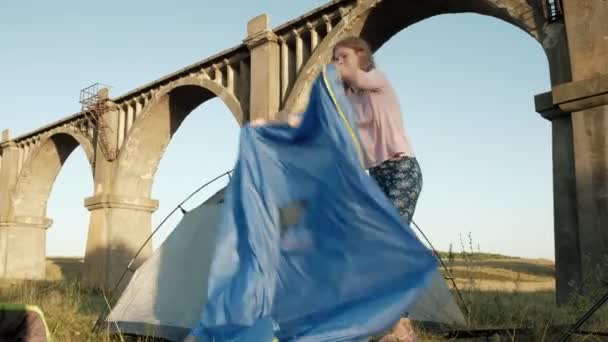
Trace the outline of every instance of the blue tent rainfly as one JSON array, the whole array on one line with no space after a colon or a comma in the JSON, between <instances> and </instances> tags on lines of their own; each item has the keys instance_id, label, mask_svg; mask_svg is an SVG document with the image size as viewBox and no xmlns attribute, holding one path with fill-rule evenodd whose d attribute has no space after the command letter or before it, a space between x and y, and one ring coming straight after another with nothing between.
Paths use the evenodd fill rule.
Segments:
<instances>
[{"instance_id":1,"label":"blue tent rainfly","mask_svg":"<svg viewBox=\"0 0 608 342\"><path fill-rule=\"evenodd\" d=\"M409 306L428 282L438 263L430 251L418 240L410 226L403 222L398 212L361 165L361 150L354 120L354 111L347 98L340 77L333 65L326 65L315 81L301 125L296 128L280 123L259 127L246 126L241 129L239 155L232 179L226 190L226 199L218 229L215 250L209 276L208 299L199 324L190 334L203 337L203 341L272 341L275 337L280 341L358 341L389 328ZM283 212L294 206L300 210L297 219L287 225Z\"/></svg>"}]
</instances>

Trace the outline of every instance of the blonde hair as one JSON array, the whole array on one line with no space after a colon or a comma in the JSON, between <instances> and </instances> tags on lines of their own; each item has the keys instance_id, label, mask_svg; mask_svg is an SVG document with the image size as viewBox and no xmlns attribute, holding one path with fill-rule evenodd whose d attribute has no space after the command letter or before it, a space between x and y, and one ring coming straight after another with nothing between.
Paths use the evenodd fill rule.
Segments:
<instances>
[{"instance_id":1,"label":"blonde hair","mask_svg":"<svg viewBox=\"0 0 608 342\"><path fill-rule=\"evenodd\" d=\"M336 55L335 54L336 49L340 47L353 49L359 57L359 67L366 72L371 70L375 68L375 64L373 56L371 49L369 45L364 39L355 36L351 36L343 39L336 43L333 48L332 55Z\"/></svg>"}]
</instances>

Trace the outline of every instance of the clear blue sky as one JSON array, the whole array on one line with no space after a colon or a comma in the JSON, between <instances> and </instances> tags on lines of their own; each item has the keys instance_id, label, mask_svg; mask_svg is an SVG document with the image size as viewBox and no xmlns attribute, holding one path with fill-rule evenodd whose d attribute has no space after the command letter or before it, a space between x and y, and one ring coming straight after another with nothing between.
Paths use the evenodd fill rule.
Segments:
<instances>
[{"instance_id":1,"label":"clear blue sky","mask_svg":"<svg viewBox=\"0 0 608 342\"><path fill-rule=\"evenodd\" d=\"M375 54L379 67L387 72L401 98L406 128L413 141L424 174L424 186L415 219L438 248L445 250L453 243L455 251L461 250L460 235L467 243L467 234L471 233L475 249L527 257L554 258L551 147L550 124L534 112L533 95L550 89L547 59L539 44L524 32L497 19L473 14L435 16L399 33ZM57 2L25 0L0 4L0 104L0 129L10 128L14 137L78 111L79 90L97 81L113 86L112 95L116 96L239 43L245 37L247 20L264 12L270 14L272 26L276 26L324 3L320 0L294 1L261 1L235 0L213 1L81 1L69 0ZM215 99L198 107L186 120L168 147L155 178L153 196L160 201L160 207L153 217L155 225L182 199L202 183L231 168L237 158L238 126L221 100ZM84 255L89 216L82 200L93 193L93 183L83 151L78 148L68 160L57 179L49 200L47 216L54 220L47 241L48 255ZM156 247L166 237L179 217L175 216L154 240ZM187 207L193 207L219 185L195 198Z\"/></svg>"}]
</instances>

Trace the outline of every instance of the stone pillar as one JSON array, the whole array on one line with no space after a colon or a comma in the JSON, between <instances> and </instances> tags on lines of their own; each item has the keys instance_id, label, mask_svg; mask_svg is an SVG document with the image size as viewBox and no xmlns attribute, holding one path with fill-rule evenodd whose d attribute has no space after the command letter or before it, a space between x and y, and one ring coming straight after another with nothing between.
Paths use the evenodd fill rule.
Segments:
<instances>
[{"instance_id":1,"label":"stone pillar","mask_svg":"<svg viewBox=\"0 0 608 342\"><path fill-rule=\"evenodd\" d=\"M582 271L579 238L578 205L576 193L576 182L572 117L570 112L565 112L555 105L552 92L548 92L535 96L536 111L551 122L552 140L553 183L554 241L556 272L555 270L556 301L563 304L576 289L574 284L580 284L582 277ZM541 39L548 58L552 86L571 82L572 78L567 34L564 21L557 21L545 25Z\"/></svg>"},{"instance_id":2,"label":"stone pillar","mask_svg":"<svg viewBox=\"0 0 608 342\"><path fill-rule=\"evenodd\" d=\"M573 113L571 122L574 162L576 181L576 197L578 217L578 238L582 279L578 286L600 280L595 279L602 269L603 262L608 260L608 143L607 139L608 121L608 74L594 78L560 85L553 88L553 101L561 110Z\"/></svg>"},{"instance_id":3,"label":"stone pillar","mask_svg":"<svg viewBox=\"0 0 608 342\"><path fill-rule=\"evenodd\" d=\"M11 279L33 279L38 280L45 279L46 275L46 229L52 225L52 220L47 218L27 217L3 217L0 221L0 277Z\"/></svg>"},{"instance_id":4,"label":"stone pillar","mask_svg":"<svg viewBox=\"0 0 608 342\"><path fill-rule=\"evenodd\" d=\"M269 20L268 16L264 14L254 18L248 24L248 36L245 42L250 50L251 57L250 116L250 120L259 118L270 119L274 119L280 107L280 47L278 41L278 37L269 29Z\"/></svg>"},{"instance_id":5,"label":"stone pillar","mask_svg":"<svg viewBox=\"0 0 608 342\"><path fill-rule=\"evenodd\" d=\"M535 96L536 109L543 117L551 121L552 129L553 190L554 218L554 240L556 271L556 301L563 304L576 289L576 284L580 284L582 278L581 269L581 259L579 238L578 209L576 190L576 182L572 120L570 113L564 112L553 104L552 92Z\"/></svg>"},{"instance_id":6,"label":"stone pillar","mask_svg":"<svg viewBox=\"0 0 608 342\"><path fill-rule=\"evenodd\" d=\"M573 81L577 81L594 78L608 74L608 63L605 62L608 55L608 20L605 19L608 14L608 2L604 1L590 0L563 0L564 14L567 33L570 57L572 68Z\"/></svg>"},{"instance_id":7,"label":"stone pillar","mask_svg":"<svg viewBox=\"0 0 608 342\"><path fill-rule=\"evenodd\" d=\"M553 87L553 100L563 111L572 112L572 122L576 175L580 248L581 254L583 282L595 280L602 264L608 256L608 144L606 132L608 128L608 64L606 60L608 53L608 2L592 0L563 0L564 11L572 73L572 82Z\"/></svg>"},{"instance_id":8,"label":"stone pillar","mask_svg":"<svg viewBox=\"0 0 608 342\"><path fill-rule=\"evenodd\" d=\"M18 174L18 166L19 152L16 144L10 140L9 130L2 131L2 140L0 143L0 148L2 151L2 167L0 170L0 217L5 217L8 215L10 204L10 193L15 186Z\"/></svg>"},{"instance_id":9,"label":"stone pillar","mask_svg":"<svg viewBox=\"0 0 608 342\"><path fill-rule=\"evenodd\" d=\"M131 260L151 233L151 215L158 207L158 201L146 198L133 198L114 195L99 195L85 199L85 206L91 211L91 217L85 257L84 280L87 285L95 287L114 288L120 277ZM140 253L130 268L135 269L152 254L152 241L149 241ZM125 278L123 286L128 282L129 278Z\"/></svg>"},{"instance_id":10,"label":"stone pillar","mask_svg":"<svg viewBox=\"0 0 608 342\"><path fill-rule=\"evenodd\" d=\"M51 219L36 217L15 216L11 209L11 202L19 171L18 167L19 151L15 143L10 140L9 132L5 130L2 135L1 149L3 158L0 173L0 277L14 279L44 279L46 275L46 229L52 225Z\"/></svg>"},{"instance_id":11,"label":"stone pillar","mask_svg":"<svg viewBox=\"0 0 608 342\"><path fill-rule=\"evenodd\" d=\"M585 284L593 283L599 272L604 258L608 257L608 142L606 132L608 128L608 64L604 61L608 55L608 3L594 0L563 0L564 10L564 23L551 24L554 30L547 30L546 34L563 35L568 39L547 40L545 47L549 57L553 87L550 93L541 94L536 97L537 111L552 122L553 143L555 236L557 301L562 303L576 290L586 291ZM553 47L551 41L560 42Z\"/></svg>"}]
</instances>

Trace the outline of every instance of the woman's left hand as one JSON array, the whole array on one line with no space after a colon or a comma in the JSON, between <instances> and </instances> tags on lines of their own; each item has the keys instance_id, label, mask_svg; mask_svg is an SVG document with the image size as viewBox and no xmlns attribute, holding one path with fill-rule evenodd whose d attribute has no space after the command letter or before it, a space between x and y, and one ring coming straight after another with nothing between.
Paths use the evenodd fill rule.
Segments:
<instances>
[{"instance_id":1,"label":"woman's left hand","mask_svg":"<svg viewBox=\"0 0 608 342\"><path fill-rule=\"evenodd\" d=\"M343 63L333 63L336 67L338 72L343 80L347 82L351 81L354 77L356 72L356 69L350 67Z\"/></svg>"}]
</instances>

